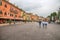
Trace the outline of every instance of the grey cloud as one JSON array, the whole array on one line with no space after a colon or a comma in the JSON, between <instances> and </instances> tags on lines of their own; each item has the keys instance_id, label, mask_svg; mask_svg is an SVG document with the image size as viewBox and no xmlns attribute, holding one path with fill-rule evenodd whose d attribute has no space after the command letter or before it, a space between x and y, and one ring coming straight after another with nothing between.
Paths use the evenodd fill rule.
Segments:
<instances>
[{"instance_id":1,"label":"grey cloud","mask_svg":"<svg viewBox=\"0 0 60 40\"><path fill-rule=\"evenodd\" d=\"M35 14L39 14L38 15L46 17L47 16L52 12L57 11L60 6L60 0L13 0L15 1L11 0L10 1L11 3L14 3L20 7L18 8L21 8L26 11L29 12L31 12ZM13 1L14 2L12 2L12 1Z\"/></svg>"}]
</instances>

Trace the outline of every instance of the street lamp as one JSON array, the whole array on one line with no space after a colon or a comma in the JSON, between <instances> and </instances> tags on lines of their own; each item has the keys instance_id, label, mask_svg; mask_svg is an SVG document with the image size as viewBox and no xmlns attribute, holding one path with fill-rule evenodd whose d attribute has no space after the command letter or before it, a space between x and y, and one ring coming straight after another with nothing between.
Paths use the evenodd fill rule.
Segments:
<instances>
[{"instance_id":1,"label":"street lamp","mask_svg":"<svg viewBox=\"0 0 60 40\"><path fill-rule=\"evenodd\" d=\"M14 25L15 23L15 13L14 15Z\"/></svg>"}]
</instances>

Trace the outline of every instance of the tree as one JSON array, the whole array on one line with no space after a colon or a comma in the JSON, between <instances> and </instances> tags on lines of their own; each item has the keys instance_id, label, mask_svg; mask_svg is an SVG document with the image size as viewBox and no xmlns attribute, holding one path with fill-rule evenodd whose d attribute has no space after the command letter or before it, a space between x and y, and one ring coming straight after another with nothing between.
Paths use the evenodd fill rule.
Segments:
<instances>
[{"instance_id":1,"label":"tree","mask_svg":"<svg viewBox=\"0 0 60 40\"><path fill-rule=\"evenodd\" d=\"M55 21L55 19L57 15L57 14L58 13L54 12L52 13L51 14L51 20L54 21ZM53 18L53 19L52 20L52 18Z\"/></svg>"}]
</instances>

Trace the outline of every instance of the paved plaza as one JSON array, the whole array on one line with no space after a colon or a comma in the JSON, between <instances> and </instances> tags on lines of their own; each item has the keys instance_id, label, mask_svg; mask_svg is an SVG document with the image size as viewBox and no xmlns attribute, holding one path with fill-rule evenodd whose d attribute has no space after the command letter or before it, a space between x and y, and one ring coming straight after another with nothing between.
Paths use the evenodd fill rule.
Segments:
<instances>
[{"instance_id":1,"label":"paved plaza","mask_svg":"<svg viewBox=\"0 0 60 40\"><path fill-rule=\"evenodd\" d=\"M55 23L48 24L47 28L43 28L43 27L40 28L38 23L36 22L28 22L30 23L26 22L28 23L19 24L15 24L3 26L0 26L0 40L60 40L60 24L53 24Z\"/></svg>"}]
</instances>

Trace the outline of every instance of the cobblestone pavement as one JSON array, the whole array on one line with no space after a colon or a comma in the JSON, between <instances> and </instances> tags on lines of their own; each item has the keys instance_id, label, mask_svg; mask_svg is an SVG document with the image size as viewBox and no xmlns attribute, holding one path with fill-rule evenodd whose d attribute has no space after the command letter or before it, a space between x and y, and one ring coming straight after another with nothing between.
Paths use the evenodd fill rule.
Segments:
<instances>
[{"instance_id":1,"label":"cobblestone pavement","mask_svg":"<svg viewBox=\"0 0 60 40\"><path fill-rule=\"evenodd\" d=\"M48 24L47 28L43 28L43 27L40 28L38 23L34 22L30 23L26 23L22 24L15 24L11 25L3 26L0 27L0 40L60 40L60 24L56 24L52 23L53 24Z\"/></svg>"}]
</instances>

